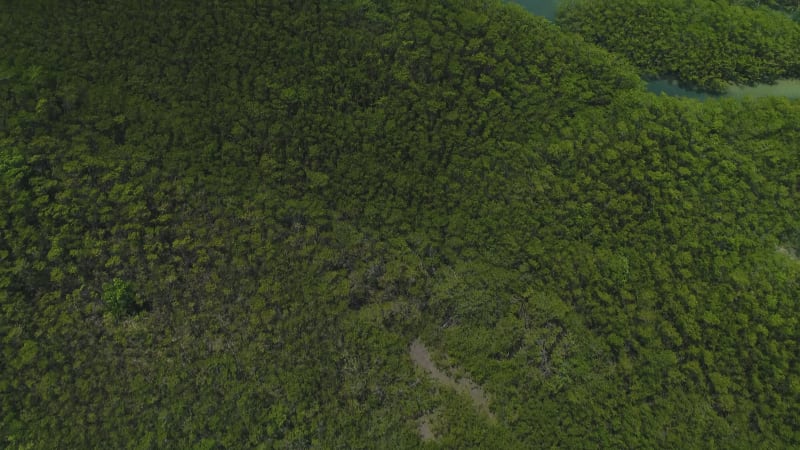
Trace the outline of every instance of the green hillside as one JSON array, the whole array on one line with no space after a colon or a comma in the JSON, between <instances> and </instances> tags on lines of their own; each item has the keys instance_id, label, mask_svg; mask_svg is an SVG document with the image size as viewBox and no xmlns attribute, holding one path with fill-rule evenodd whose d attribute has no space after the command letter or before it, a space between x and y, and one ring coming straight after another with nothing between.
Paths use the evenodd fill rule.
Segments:
<instances>
[{"instance_id":1,"label":"green hillside","mask_svg":"<svg viewBox=\"0 0 800 450\"><path fill-rule=\"evenodd\" d=\"M782 448L800 446L799 292L800 284L800 102L777 98L697 102L648 94L635 65L511 4L486 0L188 1L7 1L0 16L0 433L0 446L15 449L88 448ZM489 416L473 406L468 395L426 375L408 353L418 336L431 349L435 363L480 386L489 398ZM421 435L422 422L429 425L433 438Z\"/></svg>"}]
</instances>

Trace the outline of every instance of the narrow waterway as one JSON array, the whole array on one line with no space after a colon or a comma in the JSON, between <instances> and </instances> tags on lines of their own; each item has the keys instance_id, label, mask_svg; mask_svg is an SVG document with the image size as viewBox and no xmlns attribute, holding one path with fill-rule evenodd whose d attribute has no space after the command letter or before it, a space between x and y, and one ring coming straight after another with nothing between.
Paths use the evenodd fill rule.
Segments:
<instances>
[{"instance_id":1,"label":"narrow waterway","mask_svg":"<svg viewBox=\"0 0 800 450\"><path fill-rule=\"evenodd\" d=\"M551 21L555 21L557 6L560 0L510 0L514 3L516 3L522 6L531 13L544 17Z\"/></svg>"},{"instance_id":2,"label":"narrow waterway","mask_svg":"<svg viewBox=\"0 0 800 450\"><path fill-rule=\"evenodd\" d=\"M469 395L476 409L486 414L489 418L494 419L494 416L489 409L489 399L481 387L468 378L461 378L457 380L438 368L432 360L428 350L418 337L411 345L410 350L410 355L412 360L416 366L424 370L432 379L461 393Z\"/></svg>"},{"instance_id":3,"label":"narrow waterway","mask_svg":"<svg viewBox=\"0 0 800 450\"><path fill-rule=\"evenodd\" d=\"M723 94L711 94L684 88L679 86L673 81L661 79L647 82L648 91L658 94L663 93L672 96L692 98L702 100L724 97L731 97L736 98L778 96L794 99L800 98L800 80L794 79L779 80L773 84L761 84L750 86L733 85ZM544 17L551 21L555 21L556 13L560 0L508 0L520 5L533 14Z\"/></svg>"}]
</instances>

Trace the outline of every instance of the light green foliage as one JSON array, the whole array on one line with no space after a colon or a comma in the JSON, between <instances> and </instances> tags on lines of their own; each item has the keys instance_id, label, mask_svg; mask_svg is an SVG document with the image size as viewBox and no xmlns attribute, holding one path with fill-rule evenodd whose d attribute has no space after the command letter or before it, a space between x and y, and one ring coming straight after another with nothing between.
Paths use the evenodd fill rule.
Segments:
<instances>
[{"instance_id":1,"label":"light green foliage","mask_svg":"<svg viewBox=\"0 0 800 450\"><path fill-rule=\"evenodd\" d=\"M133 312L134 308L134 293L130 284L118 278L114 278L111 282L105 283L103 287L102 299L108 309L114 317L118 319Z\"/></svg>"}]
</instances>

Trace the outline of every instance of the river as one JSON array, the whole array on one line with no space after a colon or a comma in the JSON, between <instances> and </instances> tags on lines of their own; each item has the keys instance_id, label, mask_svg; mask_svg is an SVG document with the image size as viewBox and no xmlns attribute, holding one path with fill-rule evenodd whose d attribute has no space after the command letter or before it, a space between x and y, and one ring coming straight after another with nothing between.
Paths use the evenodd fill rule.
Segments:
<instances>
[{"instance_id":1,"label":"river","mask_svg":"<svg viewBox=\"0 0 800 450\"><path fill-rule=\"evenodd\" d=\"M662 80L647 81L647 89L651 92L658 94L662 93L672 96L687 97L702 100L713 98L726 97L740 98L747 97L781 96L792 99L800 98L800 80L779 80L773 84L761 84L750 86L733 85L723 94L710 94L680 87L674 81ZM551 21L555 21L557 7L560 0L509 0L522 6L531 13L544 17Z\"/></svg>"},{"instance_id":2,"label":"river","mask_svg":"<svg viewBox=\"0 0 800 450\"><path fill-rule=\"evenodd\" d=\"M530 12L536 15L542 16L551 21L555 21L556 11L559 0L511 0L511 1L520 5Z\"/></svg>"}]
</instances>

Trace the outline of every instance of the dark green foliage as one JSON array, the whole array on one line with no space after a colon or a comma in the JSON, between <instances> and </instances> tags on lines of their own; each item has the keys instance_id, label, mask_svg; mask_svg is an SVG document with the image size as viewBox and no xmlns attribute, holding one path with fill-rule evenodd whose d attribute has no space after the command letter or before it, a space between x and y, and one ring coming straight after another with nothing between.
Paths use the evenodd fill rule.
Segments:
<instances>
[{"instance_id":1,"label":"dark green foliage","mask_svg":"<svg viewBox=\"0 0 800 450\"><path fill-rule=\"evenodd\" d=\"M0 21L0 328L0 434L9 448L594 448L783 448L800 446L800 367L797 362L800 273L800 153L800 103L783 99L694 102L649 95L630 63L515 7L492 1L267 1L240 2L5 2ZM409 359L409 344L421 334L441 364L478 382L490 396L494 422L473 409L469 400L425 377ZM421 443L417 430L420 418L435 413L436 441Z\"/></svg>"},{"instance_id":2,"label":"dark green foliage","mask_svg":"<svg viewBox=\"0 0 800 450\"><path fill-rule=\"evenodd\" d=\"M729 83L750 84L774 81L779 78L800 77L800 56L795 50L800 47L800 26L783 13L764 9L753 9L711 0L571 0L559 10L558 23L565 29L579 33L589 41L626 56L648 76L673 77L683 84L709 91L722 92Z\"/></svg>"},{"instance_id":3,"label":"dark green foliage","mask_svg":"<svg viewBox=\"0 0 800 450\"><path fill-rule=\"evenodd\" d=\"M779 10L791 14L797 13L800 9L800 2L797 0L730 0L730 3L734 5L742 5L754 8L763 7Z\"/></svg>"}]
</instances>

